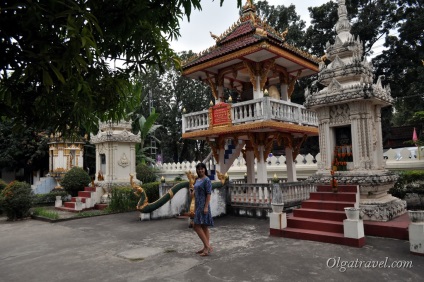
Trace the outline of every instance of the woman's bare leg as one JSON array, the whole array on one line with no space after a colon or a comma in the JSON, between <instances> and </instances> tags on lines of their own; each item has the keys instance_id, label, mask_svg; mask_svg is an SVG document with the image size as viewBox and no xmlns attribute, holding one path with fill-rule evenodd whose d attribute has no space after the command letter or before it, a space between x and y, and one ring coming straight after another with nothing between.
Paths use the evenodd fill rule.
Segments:
<instances>
[{"instance_id":1,"label":"woman's bare leg","mask_svg":"<svg viewBox=\"0 0 424 282\"><path fill-rule=\"evenodd\" d=\"M212 247L210 245L210 236L209 229L207 225L201 225L201 227L205 235L207 242L208 247L209 245L208 250L210 252L212 251Z\"/></svg>"},{"instance_id":2,"label":"woman's bare leg","mask_svg":"<svg viewBox=\"0 0 424 282\"><path fill-rule=\"evenodd\" d=\"M208 238L205 233L201 225L196 224L195 223L193 228L195 232L196 232L198 236L201 240L204 246L203 252L204 252L210 249Z\"/></svg>"}]
</instances>

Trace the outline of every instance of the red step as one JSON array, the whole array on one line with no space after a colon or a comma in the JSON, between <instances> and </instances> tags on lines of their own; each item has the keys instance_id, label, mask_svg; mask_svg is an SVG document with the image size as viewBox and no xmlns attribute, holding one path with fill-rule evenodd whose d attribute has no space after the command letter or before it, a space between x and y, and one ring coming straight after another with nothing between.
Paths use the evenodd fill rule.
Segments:
<instances>
[{"instance_id":1,"label":"red step","mask_svg":"<svg viewBox=\"0 0 424 282\"><path fill-rule=\"evenodd\" d=\"M64 205L64 207L69 208L75 209L75 207L76 203L74 202L65 202Z\"/></svg>"},{"instance_id":2,"label":"red step","mask_svg":"<svg viewBox=\"0 0 424 282\"><path fill-rule=\"evenodd\" d=\"M358 191L358 187L355 185L339 185L338 188L338 192L351 192L355 193ZM333 192L333 190L331 186L329 185L318 185L317 188L317 192Z\"/></svg>"},{"instance_id":3,"label":"red step","mask_svg":"<svg viewBox=\"0 0 424 282\"><path fill-rule=\"evenodd\" d=\"M293 228L286 228L282 230L282 236L286 238L300 239L328 243L344 245L355 247L361 247L365 245L365 237L359 239L349 238L344 237L343 233L328 232L313 230L309 230Z\"/></svg>"},{"instance_id":4,"label":"red step","mask_svg":"<svg viewBox=\"0 0 424 282\"><path fill-rule=\"evenodd\" d=\"M78 197L92 198L91 197L91 193L93 192L87 191L78 191Z\"/></svg>"},{"instance_id":5,"label":"red step","mask_svg":"<svg viewBox=\"0 0 424 282\"><path fill-rule=\"evenodd\" d=\"M301 206L302 208L311 209L320 209L331 210L344 211L345 206L346 207L354 207L355 203L356 202L349 202L331 201L311 200L307 200L302 202Z\"/></svg>"},{"instance_id":6,"label":"red step","mask_svg":"<svg viewBox=\"0 0 424 282\"><path fill-rule=\"evenodd\" d=\"M85 203L87 198L85 197L79 197L80 198L82 203ZM78 197L72 197L71 200L71 202L76 202L76 200Z\"/></svg>"},{"instance_id":7,"label":"red step","mask_svg":"<svg viewBox=\"0 0 424 282\"><path fill-rule=\"evenodd\" d=\"M96 187L86 187L85 186L84 191L96 192Z\"/></svg>"},{"instance_id":8,"label":"red step","mask_svg":"<svg viewBox=\"0 0 424 282\"><path fill-rule=\"evenodd\" d=\"M346 220L346 215L344 211L324 210L310 209L300 208L298 209L294 209L293 212L293 216L295 217L299 217L315 219L329 220L334 221L338 221L342 222L345 218Z\"/></svg>"},{"instance_id":9,"label":"red step","mask_svg":"<svg viewBox=\"0 0 424 282\"><path fill-rule=\"evenodd\" d=\"M330 192L311 192L310 195L310 200L332 201L355 202L356 202L356 193L350 192L340 192L336 193Z\"/></svg>"},{"instance_id":10,"label":"red step","mask_svg":"<svg viewBox=\"0 0 424 282\"><path fill-rule=\"evenodd\" d=\"M313 230L330 232L343 233L344 231L343 224L342 222L316 219L297 217L288 217L287 220L287 225L291 227L292 228Z\"/></svg>"},{"instance_id":11,"label":"red step","mask_svg":"<svg viewBox=\"0 0 424 282\"><path fill-rule=\"evenodd\" d=\"M280 230L274 229L270 229L270 235L283 237L316 241L328 243L338 244L356 247L362 247L365 243L365 238L361 238L357 239L344 237L344 232L343 221L346 217L344 207L354 207L356 203L358 187L353 185L340 185L337 193L332 192L332 187L329 185L319 185L316 192L310 193L310 199L302 202L301 208L293 210L293 215L287 218L287 228Z\"/></svg>"},{"instance_id":12,"label":"red step","mask_svg":"<svg viewBox=\"0 0 424 282\"><path fill-rule=\"evenodd\" d=\"M64 211L76 213L80 211L75 210L74 208L60 207L56 207L55 209Z\"/></svg>"}]
</instances>

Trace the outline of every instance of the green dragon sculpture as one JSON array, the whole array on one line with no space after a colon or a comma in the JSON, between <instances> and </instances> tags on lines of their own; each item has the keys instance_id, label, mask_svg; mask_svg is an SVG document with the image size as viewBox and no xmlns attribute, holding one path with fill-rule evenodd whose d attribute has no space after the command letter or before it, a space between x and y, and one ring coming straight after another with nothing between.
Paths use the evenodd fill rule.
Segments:
<instances>
[{"instance_id":1,"label":"green dragon sculpture","mask_svg":"<svg viewBox=\"0 0 424 282\"><path fill-rule=\"evenodd\" d=\"M175 185L164 195L153 203L149 203L147 195L144 189L140 186L135 184L133 180L133 176L134 175L130 174L130 183L133 189L135 190L134 193L139 199L136 208L141 213L150 213L159 208L172 199L175 194L183 188L189 188L189 181L181 182ZM220 188L224 185L220 182L212 182L212 188Z\"/></svg>"}]
</instances>

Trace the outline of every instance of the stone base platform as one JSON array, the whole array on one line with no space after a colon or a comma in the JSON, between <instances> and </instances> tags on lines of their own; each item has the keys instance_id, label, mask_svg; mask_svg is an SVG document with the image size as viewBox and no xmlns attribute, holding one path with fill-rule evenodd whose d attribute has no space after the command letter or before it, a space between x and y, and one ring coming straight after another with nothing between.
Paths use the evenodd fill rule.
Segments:
<instances>
[{"instance_id":1,"label":"stone base platform","mask_svg":"<svg viewBox=\"0 0 424 282\"><path fill-rule=\"evenodd\" d=\"M393 219L406 213L407 212L406 207L406 202L390 195L386 195L388 196L383 199L379 200L365 199L360 199L360 206L361 210L360 214L363 220L374 221L380 221L384 222L389 221Z\"/></svg>"}]
</instances>

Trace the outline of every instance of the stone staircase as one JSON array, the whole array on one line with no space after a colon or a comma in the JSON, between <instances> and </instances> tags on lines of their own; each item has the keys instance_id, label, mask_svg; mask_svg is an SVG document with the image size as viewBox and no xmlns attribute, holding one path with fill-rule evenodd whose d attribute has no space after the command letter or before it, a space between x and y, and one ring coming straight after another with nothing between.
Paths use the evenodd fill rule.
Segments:
<instances>
[{"instance_id":1,"label":"stone staircase","mask_svg":"<svg viewBox=\"0 0 424 282\"><path fill-rule=\"evenodd\" d=\"M73 212L77 212L85 210L96 209L103 209L107 207L107 204L101 204L101 197L103 194L103 189L100 187L85 187L83 191L78 191L78 197L72 197L71 200L72 201L64 202L62 206L61 203L55 205L56 209Z\"/></svg>"},{"instance_id":2,"label":"stone staircase","mask_svg":"<svg viewBox=\"0 0 424 282\"><path fill-rule=\"evenodd\" d=\"M35 183L31 185L31 189L33 190L34 194L46 194L50 192L54 189L56 184L56 180L52 177L41 177L38 182Z\"/></svg>"},{"instance_id":3,"label":"stone staircase","mask_svg":"<svg viewBox=\"0 0 424 282\"><path fill-rule=\"evenodd\" d=\"M332 192L331 185L322 185L317 187L317 192L310 192L310 199L302 202L301 208L293 210L293 214L287 218L287 228L280 230L271 230L271 235L275 235L288 238L300 239L358 247L365 245L365 238L361 238L357 239L344 237L344 232L343 221L346 217L344 207L358 207L359 203L359 192L357 186L349 185L339 185L337 193ZM274 232L280 234L272 234Z\"/></svg>"}]
</instances>

